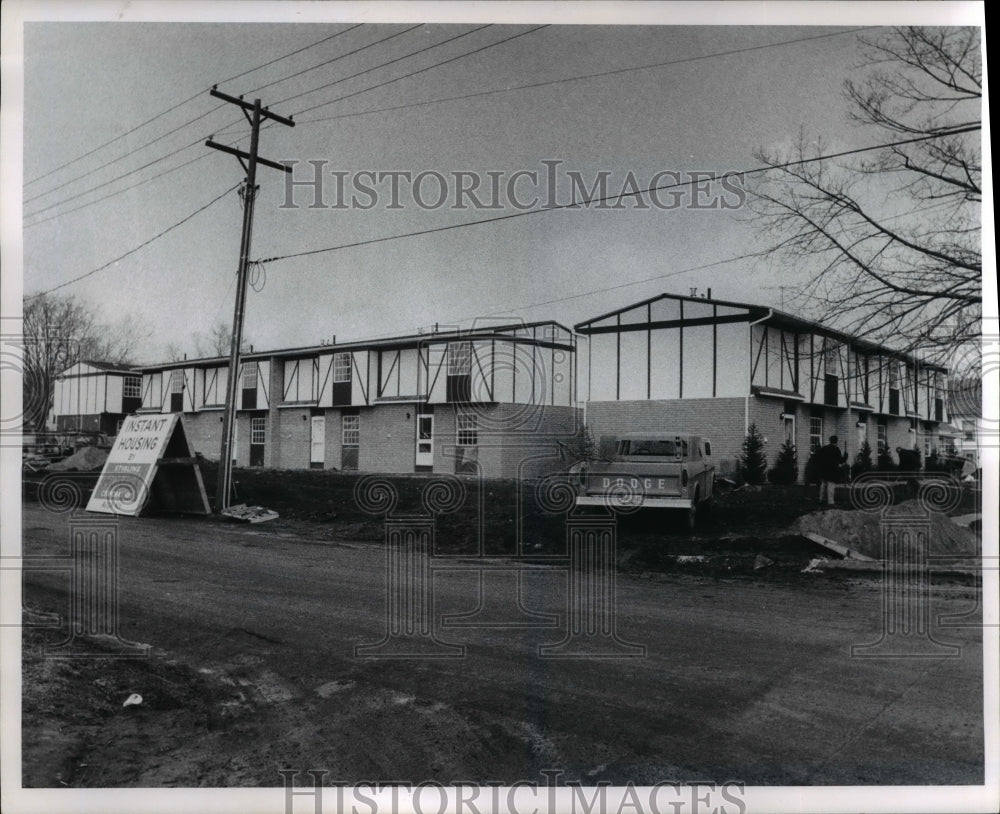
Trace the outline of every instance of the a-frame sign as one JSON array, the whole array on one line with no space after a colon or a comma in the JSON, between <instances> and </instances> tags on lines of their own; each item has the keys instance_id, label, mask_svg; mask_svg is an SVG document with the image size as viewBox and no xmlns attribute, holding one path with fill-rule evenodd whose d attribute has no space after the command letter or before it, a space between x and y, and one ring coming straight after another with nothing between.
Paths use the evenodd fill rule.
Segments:
<instances>
[{"instance_id":1,"label":"a-frame sign","mask_svg":"<svg viewBox=\"0 0 1000 814\"><path fill-rule=\"evenodd\" d=\"M197 459L192 456L179 413L134 415L126 418L112 448L87 506L87 511L136 516L147 509L166 512L209 514L210 509Z\"/></svg>"}]
</instances>

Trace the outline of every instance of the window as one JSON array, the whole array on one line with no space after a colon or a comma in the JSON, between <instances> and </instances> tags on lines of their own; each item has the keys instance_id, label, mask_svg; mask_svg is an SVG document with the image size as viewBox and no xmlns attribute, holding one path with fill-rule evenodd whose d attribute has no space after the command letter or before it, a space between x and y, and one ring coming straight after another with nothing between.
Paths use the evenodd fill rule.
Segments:
<instances>
[{"instance_id":1,"label":"window","mask_svg":"<svg viewBox=\"0 0 1000 814\"><path fill-rule=\"evenodd\" d=\"M184 378L183 370L172 371L169 384L170 392L170 412L181 412L183 409L183 400Z\"/></svg>"},{"instance_id":2,"label":"window","mask_svg":"<svg viewBox=\"0 0 1000 814\"><path fill-rule=\"evenodd\" d=\"M881 453L888 451L887 432L887 424L881 421L877 425L877 434L878 452Z\"/></svg>"},{"instance_id":3,"label":"window","mask_svg":"<svg viewBox=\"0 0 1000 814\"><path fill-rule=\"evenodd\" d=\"M471 372L471 342L454 342L448 344L448 376L463 375L469 375Z\"/></svg>"},{"instance_id":4,"label":"window","mask_svg":"<svg viewBox=\"0 0 1000 814\"><path fill-rule=\"evenodd\" d=\"M250 442L254 445L260 445L265 443L266 429L266 417L253 417L251 420L251 437Z\"/></svg>"},{"instance_id":5,"label":"window","mask_svg":"<svg viewBox=\"0 0 1000 814\"><path fill-rule=\"evenodd\" d=\"M333 361L333 379L334 383L347 383L351 381L351 353L344 352L335 354Z\"/></svg>"},{"instance_id":6,"label":"window","mask_svg":"<svg viewBox=\"0 0 1000 814\"><path fill-rule=\"evenodd\" d=\"M242 374L242 385L243 389L256 389L258 373L258 363L254 362L248 362L244 364Z\"/></svg>"},{"instance_id":7,"label":"window","mask_svg":"<svg viewBox=\"0 0 1000 814\"><path fill-rule=\"evenodd\" d=\"M123 398L141 398L141 376L125 376L123 380Z\"/></svg>"},{"instance_id":8,"label":"window","mask_svg":"<svg viewBox=\"0 0 1000 814\"><path fill-rule=\"evenodd\" d=\"M812 416L810 419L810 424L809 439L811 452L814 452L823 446L823 421L822 417Z\"/></svg>"},{"instance_id":9,"label":"window","mask_svg":"<svg viewBox=\"0 0 1000 814\"><path fill-rule=\"evenodd\" d=\"M360 440L360 415L342 415L342 445L346 447L358 447Z\"/></svg>"},{"instance_id":10,"label":"window","mask_svg":"<svg viewBox=\"0 0 1000 814\"><path fill-rule=\"evenodd\" d=\"M478 419L477 414L461 412L457 414L457 445L463 447L476 446L478 442Z\"/></svg>"},{"instance_id":11,"label":"window","mask_svg":"<svg viewBox=\"0 0 1000 814\"><path fill-rule=\"evenodd\" d=\"M258 363L254 362L248 362L243 365L241 377L241 384L242 392L240 405L242 409L256 409L257 405L257 393Z\"/></svg>"}]
</instances>

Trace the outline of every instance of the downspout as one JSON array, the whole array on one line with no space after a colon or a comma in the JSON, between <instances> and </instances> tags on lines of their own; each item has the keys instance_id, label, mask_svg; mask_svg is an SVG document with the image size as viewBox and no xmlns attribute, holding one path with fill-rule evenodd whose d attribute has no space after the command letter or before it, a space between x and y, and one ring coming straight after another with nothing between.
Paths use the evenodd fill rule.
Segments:
<instances>
[{"instance_id":1,"label":"downspout","mask_svg":"<svg viewBox=\"0 0 1000 814\"><path fill-rule=\"evenodd\" d=\"M769 319L773 316L774 310L768 307L766 315L757 320L749 322L748 327L749 348L748 369L748 384L745 397L745 416L744 429L745 435L749 430L749 400L752 386L753 362L752 327ZM765 358L765 365L767 361Z\"/></svg>"}]
</instances>

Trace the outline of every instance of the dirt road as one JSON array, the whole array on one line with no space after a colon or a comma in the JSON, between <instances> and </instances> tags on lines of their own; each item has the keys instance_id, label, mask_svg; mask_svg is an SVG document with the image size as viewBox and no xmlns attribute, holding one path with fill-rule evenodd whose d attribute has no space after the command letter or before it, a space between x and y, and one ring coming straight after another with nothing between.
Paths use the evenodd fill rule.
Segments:
<instances>
[{"instance_id":1,"label":"dirt road","mask_svg":"<svg viewBox=\"0 0 1000 814\"><path fill-rule=\"evenodd\" d=\"M879 581L872 577L834 577L806 574L780 579L618 574L616 599L618 636L645 649L645 656L617 659L545 658L537 650L566 636L567 569L554 563L524 570L521 603L549 627L441 627L442 617L476 610L480 591L479 562L459 559L433 577L434 627L441 641L464 647L464 656L449 658L394 659L356 658L355 647L382 641L387 629L386 552L381 545L335 540L325 526L283 522L248 527L208 520L120 519L120 635L153 646L149 659L40 659L36 650L63 637L58 631L30 627L25 631L24 780L25 786L280 786L279 769L326 769L328 780L539 781L542 769L560 769L568 780L650 783L665 780L738 780L750 784L965 784L983 782L982 648L978 627L935 629L937 638L960 646L959 657L920 659L851 658L850 645L877 641L883 627ZM25 555L66 555L68 518L24 505ZM67 613L67 575L28 571L25 575L25 603L34 610ZM979 602L973 586L939 585L931 596L933 614L970 612ZM491 571L483 577L483 601L511 620L514 571ZM122 702L132 692L143 694L144 704L123 709Z\"/></svg>"}]
</instances>

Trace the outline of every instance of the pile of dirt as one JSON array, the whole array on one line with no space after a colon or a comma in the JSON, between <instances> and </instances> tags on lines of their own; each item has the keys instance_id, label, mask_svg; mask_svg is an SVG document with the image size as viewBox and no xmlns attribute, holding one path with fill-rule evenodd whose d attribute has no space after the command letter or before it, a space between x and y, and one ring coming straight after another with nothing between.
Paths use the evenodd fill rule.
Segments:
<instances>
[{"instance_id":1,"label":"pile of dirt","mask_svg":"<svg viewBox=\"0 0 1000 814\"><path fill-rule=\"evenodd\" d=\"M108 456L109 450L99 448L91 446L87 446L80 449L62 461L52 464L48 467L48 471L90 471L102 469Z\"/></svg>"},{"instance_id":2,"label":"pile of dirt","mask_svg":"<svg viewBox=\"0 0 1000 814\"><path fill-rule=\"evenodd\" d=\"M884 515L866 511L831 509L816 511L798 518L788 529L788 534L801 535L811 532L821 535L867 556L880 559L882 555L882 534L881 525L884 517L892 519L911 518L916 525L929 516L931 526L929 536L929 554L976 554L978 550L978 536L973 532L956 524L944 513L925 510L917 500L909 500L889 508Z\"/></svg>"}]
</instances>

